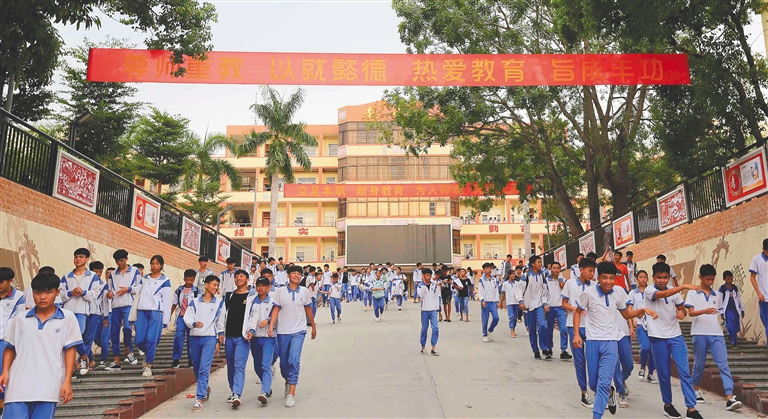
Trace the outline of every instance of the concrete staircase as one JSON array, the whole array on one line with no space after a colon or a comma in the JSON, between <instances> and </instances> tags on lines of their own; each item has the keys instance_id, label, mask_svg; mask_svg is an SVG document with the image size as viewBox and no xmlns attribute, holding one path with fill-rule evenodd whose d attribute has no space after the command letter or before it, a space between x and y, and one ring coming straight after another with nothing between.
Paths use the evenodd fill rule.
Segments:
<instances>
[{"instance_id":1,"label":"concrete staircase","mask_svg":"<svg viewBox=\"0 0 768 419\"><path fill-rule=\"evenodd\" d=\"M139 356L137 350L134 346L134 353L140 361L135 367L125 362L121 361L122 371L92 370L85 376L72 379L74 396L73 400L65 405L58 404L55 418L97 419L108 417L124 419L136 418L168 399L174 396L195 382L194 375L191 368L187 368L186 344L183 351L179 369L172 369L173 334L162 335L153 366L153 377L146 378L141 376L144 358ZM217 369L223 365L223 356L215 358L212 370ZM108 363L112 360L110 356Z\"/></svg>"}]
</instances>

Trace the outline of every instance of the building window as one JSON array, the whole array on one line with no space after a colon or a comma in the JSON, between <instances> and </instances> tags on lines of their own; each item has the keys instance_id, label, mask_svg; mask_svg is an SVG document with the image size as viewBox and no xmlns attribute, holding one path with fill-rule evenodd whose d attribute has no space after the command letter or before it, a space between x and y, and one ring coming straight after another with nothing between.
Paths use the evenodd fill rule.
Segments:
<instances>
[{"instance_id":1,"label":"building window","mask_svg":"<svg viewBox=\"0 0 768 419\"><path fill-rule=\"evenodd\" d=\"M337 154L338 144L328 144L328 156L337 156Z\"/></svg>"},{"instance_id":2,"label":"building window","mask_svg":"<svg viewBox=\"0 0 768 419\"><path fill-rule=\"evenodd\" d=\"M458 230L452 230L452 241L453 253L456 254L461 254L461 242L460 231Z\"/></svg>"},{"instance_id":3,"label":"building window","mask_svg":"<svg viewBox=\"0 0 768 419\"><path fill-rule=\"evenodd\" d=\"M330 176L326 178L326 183L329 184L335 184L336 182L336 177L334 177Z\"/></svg>"},{"instance_id":4,"label":"building window","mask_svg":"<svg viewBox=\"0 0 768 419\"><path fill-rule=\"evenodd\" d=\"M434 202L429 202L429 216L436 216L436 203Z\"/></svg>"},{"instance_id":5,"label":"building window","mask_svg":"<svg viewBox=\"0 0 768 419\"><path fill-rule=\"evenodd\" d=\"M464 250L463 254L466 259L473 259L474 255L474 245L470 243L467 243L463 245Z\"/></svg>"},{"instance_id":6,"label":"building window","mask_svg":"<svg viewBox=\"0 0 768 419\"><path fill-rule=\"evenodd\" d=\"M274 259L285 258L285 250L284 246L276 246L275 249L275 255L272 257L276 258Z\"/></svg>"},{"instance_id":7,"label":"building window","mask_svg":"<svg viewBox=\"0 0 768 419\"><path fill-rule=\"evenodd\" d=\"M326 245L325 247L324 245L323 257L325 261L334 261L336 252L335 247L331 245Z\"/></svg>"},{"instance_id":8,"label":"building window","mask_svg":"<svg viewBox=\"0 0 768 419\"><path fill-rule=\"evenodd\" d=\"M345 254L345 249L346 245L345 238L345 231L344 233L343 231L338 233L337 237L338 251L338 255L340 256L344 256Z\"/></svg>"},{"instance_id":9,"label":"building window","mask_svg":"<svg viewBox=\"0 0 768 419\"><path fill-rule=\"evenodd\" d=\"M318 147L316 146L303 146L304 150L308 157L309 156L317 156L318 154Z\"/></svg>"},{"instance_id":10,"label":"building window","mask_svg":"<svg viewBox=\"0 0 768 419\"><path fill-rule=\"evenodd\" d=\"M278 212L277 217L277 226L282 227L282 226L286 226L286 215L285 211L281 212Z\"/></svg>"},{"instance_id":11,"label":"building window","mask_svg":"<svg viewBox=\"0 0 768 419\"><path fill-rule=\"evenodd\" d=\"M345 199L339 199L338 208L338 219L342 219L347 217L347 200Z\"/></svg>"},{"instance_id":12,"label":"building window","mask_svg":"<svg viewBox=\"0 0 768 419\"><path fill-rule=\"evenodd\" d=\"M459 203L457 200L451 200L450 203L450 215L454 217L459 217L460 212L460 208Z\"/></svg>"},{"instance_id":13,"label":"building window","mask_svg":"<svg viewBox=\"0 0 768 419\"><path fill-rule=\"evenodd\" d=\"M326 226L335 226L336 224L336 212L334 211L325 211L324 214L324 218L323 225Z\"/></svg>"},{"instance_id":14,"label":"building window","mask_svg":"<svg viewBox=\"0 0 768 419\"><path fill-rule=\"evenodd\" d=\"M308 211L306 212L297 212L294 219L293 224L295 226L317 226L317 215L316 211Z\"/></svg>"},{"instance_id":15,"label":"building window","mask_svg":"<svg viewBox=\"0 0 768 419\"><path fill-rule=\"evenodd\" d=\"M502 247L501 243L490 243L482 245L483 253L482 255L483 259L498 259L502 252Z\"/></svg>"},{"instance_id":16,"label":"building window","mask_svg":"<svg viewBox=\"0 0 768 419\"><path fill-rule=\"evenodd\" d=\"M313 261L317 261L315 253L316 251L316 246L296 246L295 251L295 260L298 262Z\"/></svg>"},{"instance_id":17,"label":"building window","mask_svg":"<svg viewBox=\"0 0 768 419\"><path fill-rule=\"evenodd\" d=\"M299 177L297 178L296 179L296 183L299 184L316 184L317 181L315 177Z\"/></svg>"}]
</instances>

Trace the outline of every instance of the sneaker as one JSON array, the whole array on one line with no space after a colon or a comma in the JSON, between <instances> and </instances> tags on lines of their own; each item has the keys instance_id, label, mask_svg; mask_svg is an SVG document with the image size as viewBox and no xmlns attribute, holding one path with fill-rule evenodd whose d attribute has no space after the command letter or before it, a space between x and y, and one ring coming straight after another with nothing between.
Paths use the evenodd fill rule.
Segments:
<instances>
[{"instance_id":1,"label":"sneaker","mask_svg":"<svg viewBox=\"0 0 768 419\"><path fill-rule=\"evenodd\" d=\"M341 315L339 315L338 318L338 319L339 324L342 320Z\"/></svg>"},{"instance_id":2,"label":"sneaker","mask_svg":"<svg viewBox=\"0 0 768 419\"><path fill-rule=\"evenodd\" d=\"M86 375L87 374L89 369L88 367L88 363L86 360L82 360L82 358L79 362L79 375L82 376Z\"/></svg>"},{"instance_id":3,"label":"sneaker","mask_svg":"<svg viewBox=\"0 0 768 419\"><path fill-rule=\"evenodd\" d=\"M271 389L270 389L269 393L266 394L267 398L271 398L273 393Z\"/></svg>"},{"instance_id":4,"label":"sneaker","mask_svg":"<svg viewBox=\"0 0 768 419\"><path fill-rule=\"evenodd\" d=\"M193 413L198 413L203 410L204 407L203 406L200 402L201 401L196 401L191 411Z\"/></svg>"},{"instance_id":5,"label":"sneaker","mask_svg":"<svg viewBox=\"0 0 768 419\"><path fill-rule=\"evenodd\" d=\"M638 371L638 379L641 381L645 380L645 371L646 370L642 369Z\"/></svg>"},{"instance_id":6,"label":"sneaker","mask_svg":"<svg viewBox=\"0 0 768 419\"><path fill-rule=\"evenodd\" d=\"M610 390L610 395L609 395L607 408L611 414L615 414L617 410L617 401L615 387L611 385Z\"/></svg>"},{"instance_id":7,"label":"sneaker","mask_svg":"<svg viewBox=\"0 0 768 419\"><path fill-rule=\"evenodd\" d=\"M241 403L239 396L235 394L236 395L233 395L232 403L232 407L235 408L239 407Z\"/></svg>"},{"instance_id":8,"label":"sneaker","mask_svg":"<svg viewBox=\"0 0 768 419\"><path fill-rule=\"evenodd\" d=\"M482 341L485 342L490 342L490 340L487 336L483 336Z\"/></svg>"},{"instance_id":9,"label":"sneaker","mask_svg":"<svg viewBox=\"0 0 768 419\"><path fill-rule=\"evenodd\" d=\"M120 365L121 364L115 363L117 362L112 362L109 366L105 367L105 371L119 371L122 369Z\"/></svg>"},{"instance_id":10,"label":"sneaker","mask_svg":"<svg viewBox=\"0 0 768 419\"><path fill-rule=\"evenodd\" d=\"M335 320L331 320L333 321L329 324L333 324L332 325L336 323Z\"/></svg>"},{"instance_id":11,"label":"sneaker","mask_svg":"<svg viewBox=\"0 0 768 419\"><path fill-rule=\"evenodd\" d=\"M627 396L625 393L624 395L620 395L619 398L618 406L621 408L626 408L630 405L628 405Z\"/></svg>"},{"instance_id":12,"label":"sneaker","mask_svg":"<svg viewBox=\"0 0 768 419\"><path fill-rule=\"evenodd\" d=\"M179 360L173 360L171 368L172 367L174 369L178 369L179 367Z\"/></svg>"},{"instance_id":13,"label":"sneaker","mask_svg":"<svg viewBox=\"0 0 768 419\"><path fill-rule=\"evenodd\" d=\"M205 402L209 401L211 390L210 386L209 388L208 386L205 397L201 400L204 402Z\"/></svg>"},{"instance_id":14,"label":"sneaker","mask_svg":"<svg viewBox=\"0 0 768 419\"><path fill-rule=\"evenodd\" d=\"M488 332L488 338L490 341L494 341L493 335L492 332ZM448 321L450 321L449 319Z\"/></svg>"},{"instance_id":15,"label":"sneaker","mask_svg":"<svg viewBox=\"0 0 768 419\"><path fill-rule=\"evenodd\" d=\"M422 355L427 355L427 353L424 347L423 349L422 347L421 352Z\"/></svg>"},{"instance_id":16,"label":"sneaker","mask_svg":"<svg viewBox=\"0 0 768 419\"><path fill-rule=\"evenodd\" d=\"M658 381L652 376L654 375L648 374L647 379L648 382L652 384L658 384Z\"/></svg>"},{"instance_id":17,"label":"sneaker","mask_svg":"<svg viewBox=\"0 0 768 419\"><path fill-rule=\"evenodd\" d=\"M402 307L401 309L399 306L398 311L402 311Z\"/></svg>"},{"instance_id":18,"label":"sneaker","mask_svg":"<svg viewBox=\"0 0 768 419\"><path fill-rule=\"evenodd\" d=\"M258 397L257 399L260 401L262 405L266 405L268 401L267 399L267 395L265 392L261 392Z\"/></svg>"},{"instance_id":19,"label":"sneaker","mask_svg":"<svg viewBox=\"0 0 768 419\"><path fill-rule=\"evenodd\" d=\"M141 351L143 350L138 349L138 352L139 356L143 356L141 357L145 356L145 352Z\"/></svg>"},{"instance_id":20,"label":"sneaker","mask_svg":"<svg viewBox=\"0 0 768 419\"><path fill-rule=\"evenodd\" d=\"M144 367L142 373L142 377L152 377L152 373L151 366L148 365Z\"/></svg>"},{"instance_id":21,"label":"sneaker","mask_svg":"<svg viewBox=\"0 0 768 419\"><path fill-rule=\"evenodd\" d=\"M702 415L700 414L698 410L687 411L686 418L689 419L703 419Z\"/></svg>"},{"instance_id":22,"label":"sneaker","mask_svg":"<svg viewBox=\"0 0 768 419\"><path fill-rule=\"evenodd\" d=\"M591 409L593 408L593 402L588 393L582 393L581 400L581 405L585 407Z\"/></svg>"},{"instance_id":23,"label":"sneaker","mask_svg":"<svg viewBox=\"0 0 768 419\"><path fill-rule=\"evenodd\" d=\"M235 398L235 394L233 392L226 400L226 402L231 404L232 403L234 398Z\"/></svg>"},{"instance_id":24,"label":"sneaker","mask_svg":"<svg viewBox=\"0 0 768 419\"><path fill-rule=\"evenodd\" d=\"M534 354L534 358L539 360L542 359L541 356L540 352L535 352Z\"/></svg>"},{"instance_id":25,"label":"sneaker","mask_svg":"<svg viewBox=\"0 0 768 419\"><path fill-rule=\"evenodd\" d=\"M563 360L569 360L573 358L574 357L567 352L568 351L563 351L560 355L560 359Z\"/></svg>"},{"instance_id":26,"label":"sneaker","mask_svg":"<svg viewBox=\"0 0 768 419\"><path fill-rule=\"evenodd\" d=\"M96 367L96 369L102 369L106 367L106 365L105 361L100 361Z\"/></svg>"},{"instance_id":27,"label":"sneaker","mask_svg":"<svg viewBox=\"0 0 768 419\"><path fill-rule=\"evenodd\" d=\"M138 361L136 357L135 357L133 353L129 353L124 361L129 363L132 365L137 365Z\"/></svg>"},{"instance_id":28,"label":"sneaker","mask_svg":"<svg viewBox=\"0 0 768 419\"><path fill-rule=\"evenodd\" d=\"M700 390L696 390L695 393L696 398L697 402L704 402L705 400L703 396L703 392Z\"/></svg>"},{"instance_id":29,"label":"sneaker","mask_svg":"<svg viewBox=\"0 0 768 419\"><path fill-rule=\"evenodd\" d=\"M545 359L550 360L552 359L552 351L541 351L545 353Z\"/></svg>"},{"instance_id":30,"label":"sneaker","mask_svg":"<svg viewBox=\"0 0 768 419\"><path fill-rule=\"evenodd\" d=\"M256 384L260 384L262 383L261 379L257 376L256 377Z\"/></svg>"},{"instance_id":31,"label":"sneaker","mask_svg":"<svg viewBox=\"0 0 768 419\"><path fill-rule=\"evenodd\" d=\"M295 397L290 394L286 396L285 405L286 408L291 408L295 406Z\"/></svg>"},{"instance_id":32,"label":"sneaker","mask_svg":"<svg viewBox=\"0 0 768 419\"><path fill-rule=\"evenodd\" d=\"M376 322L379 322L381 319L382 318L376 318Z\"/></svg>"},{"instance_id":33,"label":"sneaker","mask_svg":"<svg viewBox=\"0 0 768 419\"><path fill-rule=\"evenodd\" d=\"M291 394L289 392L290 390L290 383L289 385L286 381L284 391L284 396L287 397Z\"/></svg>"},{"instance_id":34,"label":"sneaker","mask_svg":"<svg viewBox=\"0 0 768 419\"><path fill-rule=\"evenodd\" d=\"M433 349L434 350L430 350L432 351L430 352L432 356L439 356L439 353Z\"/></svg>"},{"instance_id":35,"label":"sneaker","mask_svg":"<svg viewBox=\"0 0 768 419\"><path fill-rule=\"evenodd\" d=\"M730 411L734 411L739 409L743 406L742 402L738 401L735 396L731 396L728 400L726 404L726 410Z\"/></svg>"},{"instance_id":36,"label":"sneaker","mask_svg":"<svg viewBox=\"0 0 768 419\"><path fill-rule=\"evenodd\" d=\"M677 411L673 405L669 404L664 406L664 416L674 419L682 419L682 417L678 411Z\"/></svg>"}]
</instances>

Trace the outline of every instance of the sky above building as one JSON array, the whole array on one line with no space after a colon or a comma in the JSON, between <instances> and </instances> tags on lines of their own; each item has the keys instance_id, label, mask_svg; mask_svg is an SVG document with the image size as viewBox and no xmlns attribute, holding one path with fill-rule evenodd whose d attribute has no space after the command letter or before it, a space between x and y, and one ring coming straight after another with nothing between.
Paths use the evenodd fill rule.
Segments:
<instances>
[{"instance_id":1,"label":"sky above building","mask_svg":"<svg viewBox=\"0 0 768 419\"><path fill-rule=\"evenodd\" d=\"M221 0L208 0L217 7L218 21L212 25L214 50L223 51L276 52L402 53L406 48L400 41L397 27L399 20L388 1L370 0L347 1L343 0ZM191 120L190 128L201 135L206 132L224 132L227 125L245 125L253 123L253 115L249 108L255 101L258 90L257 85L208 85L139 83L136 100L146 102L170 113L180 115ZM381 99L385 88L383 87L306 86L306 101L297 116L298 120L311 124L334 124L337 120L337 109L343 106L361 104ZM103 15L100 29L78 30L73 26L60 26L61 35L67 46L73 47L81 44L85 38L97 43L105 40L108 36L127 39L141 49L147 34L139 33ZM750 27L750 39L756 51L765 54L765 48L759 16ZM279 91L289 93L297 86L276 86Z\"/></svg>"}]
</instances>

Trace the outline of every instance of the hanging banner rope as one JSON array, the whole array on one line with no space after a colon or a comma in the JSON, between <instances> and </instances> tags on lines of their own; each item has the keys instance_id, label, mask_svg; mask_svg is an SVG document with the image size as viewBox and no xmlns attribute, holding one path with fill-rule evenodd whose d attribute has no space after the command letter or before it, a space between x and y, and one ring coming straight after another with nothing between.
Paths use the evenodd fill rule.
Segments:
<instances>
[{"instance_id":1,"label":"hanging banner rope","mask_svg":"<svg viewBox=\"0 0 768 419\"><path fill-rule=\"evenodd\" d=\"M179 68L170 61L170 55L167 51L132 49L102 49L92 48L89 55L87 80L94 82L145 82L168 83L301 85L394 86L535 86L558 85L667 85L690 84L690 78L687 54L594 54L520 55L398 54L275 53L211 51L205 61L185 59L185 77L175 77L170 74Z\"/></svg>"}]
</instances>

